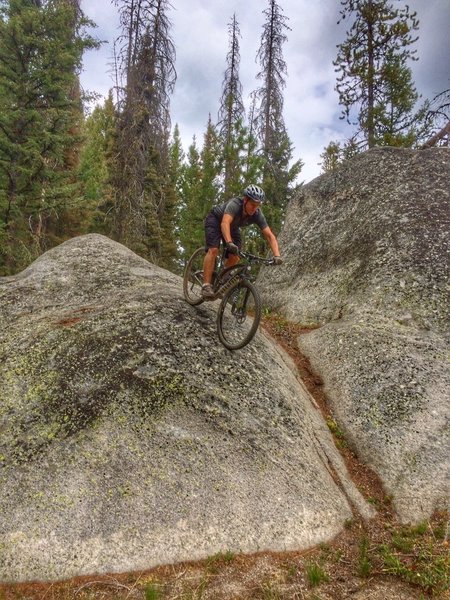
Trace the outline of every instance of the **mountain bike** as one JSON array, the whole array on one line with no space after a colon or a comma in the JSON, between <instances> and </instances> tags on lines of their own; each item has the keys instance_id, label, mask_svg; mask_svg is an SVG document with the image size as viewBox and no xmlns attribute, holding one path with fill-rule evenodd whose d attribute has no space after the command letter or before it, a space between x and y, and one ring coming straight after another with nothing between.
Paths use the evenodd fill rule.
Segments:
<instances>
[{"instance_id":1,"label":"mountain bike","mask_svg":"<svg viewBox=\"0 0 450 600\"><path fill-rule=\"evenodd\" d=\"M238 254L241 260L235 266L225 267L225 257L226 251L224 247L214 269L212 280L214 296L211 300L221 299L217 317L217 328L219 339L224 346L231 350L237 350L249 343L256 333L261 319L262 307L260 294L254 284L255 277L251 268L257 264L274 265L274 258L268 259L240 250ZM201 290L203 283L203 263L206 251L205 246L196 250L190 258L185 267L183 278L183 291L186 301L193 306L199 305L205 301L202 295Z\"/></svg>"}]
</instances>

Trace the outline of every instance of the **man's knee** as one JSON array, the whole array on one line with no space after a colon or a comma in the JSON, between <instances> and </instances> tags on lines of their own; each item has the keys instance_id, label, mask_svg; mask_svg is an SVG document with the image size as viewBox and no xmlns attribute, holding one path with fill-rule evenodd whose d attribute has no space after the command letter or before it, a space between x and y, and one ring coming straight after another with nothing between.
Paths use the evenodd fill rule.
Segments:
<instances>
[{"instance_id":1,"label":"man's knee","mask_svg":"<svg viewBox=\"0 0 450 600\"><path fill-rule=\"evenodd\" d=\"M208 250L208 255L214 258L216 258L218 254L219 249L216 247L209 247Z\"/></svg>"}]
</instances>

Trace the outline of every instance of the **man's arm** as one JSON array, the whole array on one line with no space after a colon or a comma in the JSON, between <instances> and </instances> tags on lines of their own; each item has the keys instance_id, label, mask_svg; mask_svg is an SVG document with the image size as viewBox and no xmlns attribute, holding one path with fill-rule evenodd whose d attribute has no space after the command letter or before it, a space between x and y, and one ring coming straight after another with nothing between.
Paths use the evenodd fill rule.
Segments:
<instances>
[{"instance_id":1,"label":"man's arm","mask_svg":"<svg viewBox=\"0 0 450 600\"><path fill-rule=\"evenodd\" d=\"M269 245L271 249L274 256L279 257L280 253L278 244L276 236L273 233L269 226L265 227L267 228L262 229L262 233Z\"/></svg>"},{"instance_id":2,"label":"man's arm","mask_svg":"<svg viewBox=\"0 0 450 600\"><path fill-rule=\"evenodd\" d=\"M233 221L233 215L226 213L223 217L221 223L221 231L226 243L232 242L232 238L230 229L232 221Z\"/></svg>"}]
</instances>

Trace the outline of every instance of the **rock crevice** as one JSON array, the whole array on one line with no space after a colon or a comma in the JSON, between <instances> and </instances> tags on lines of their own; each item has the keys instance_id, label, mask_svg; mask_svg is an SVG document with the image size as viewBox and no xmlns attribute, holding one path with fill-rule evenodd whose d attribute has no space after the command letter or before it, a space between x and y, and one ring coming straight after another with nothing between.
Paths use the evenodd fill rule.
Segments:
<instances>
[{"instance_id":1,"label":"rock crevice","mask_svg":"<svg viewBox=\"0 0 450 600\"><path fill-rule=\"evenodd\" d=\"M265 303L294 322L322 325L309 334L300 336L299 344L323 379L334 415L360 458L379 474L402 520L415 522L429 517L436 508L447 508L450 497L448 403L450 376L446 357L449 344L449 223L450 149L439 148L422 151L388 148L377 148L356 157L305 186L289 207L280 242L285 261L280 270L262 270L259 282Z\"/></svg>"}]
</instances>

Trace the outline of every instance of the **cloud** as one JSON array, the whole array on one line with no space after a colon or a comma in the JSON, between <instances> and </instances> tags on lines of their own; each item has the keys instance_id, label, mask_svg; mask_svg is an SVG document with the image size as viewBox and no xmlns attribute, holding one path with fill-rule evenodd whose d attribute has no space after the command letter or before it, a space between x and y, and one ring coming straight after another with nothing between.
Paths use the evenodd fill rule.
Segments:
<instances>
[{"instance_id":1,"label":"cloud","mask_svg":"<svg viewBox=\"0 0 450 600\"><path fill-rule=\"evenodd\" d=\"M450 12L450 0L410 0L409 4L413 10L417 11L419 20L419 39L416 45L418 61L414 63L412 67L415 81L418 88L425 98L431 99L437 94L450 87L450 38L449 34Z\"/></svg>"},{"instance_id":2,"label":"cloud","mask_svg":"<svg viewBox=\"0 0 450 600\"><path fill-rule=\"evenodd\" d=\"M176 66L178 77L171 103L172 124L178 123L185 151L195 135L201 144L209 113L214 121L217 117L228 48L228 25L235 12L241 30L240 47L241 62L240 73L244 101L248 109L250 93L260 85L256 75L260 67L255 61L265 19L263 12L268 6L268 0L229 0L225 2L212 2L208 0L172 0L173 9L168 15L173 24L171 33L177 52ZM288 70L285 92L284 115L288 133L295 148L295 158L301 158L305 163L300 179L308 181L320 173L320 154L330 141L351 135L352 129L339 118L341 112L335 87L336 77L332 63L337 53L336 45L344 40L348 22L337 25L341 0L278 0L291 30L287 32L288 42L282 47ZM411 9L417 11L420 21L419 40L416 46L420 60L411 64L414 79L419 92L427 99L450 86L450 37L447 32L450 19L450 0L408 0ZM84 87L105 95L113 85L111 69L113 39L118 35L118 18L116 9L112 4L105 10L106 0L90 0L83 3L83 10L100 26L94 33L101 39L110 40L100 51L87 53L84 62L85 70L81 78ZM405 4L407 0L400 0L398 6Z\"/></svg>"}]
</instances>

